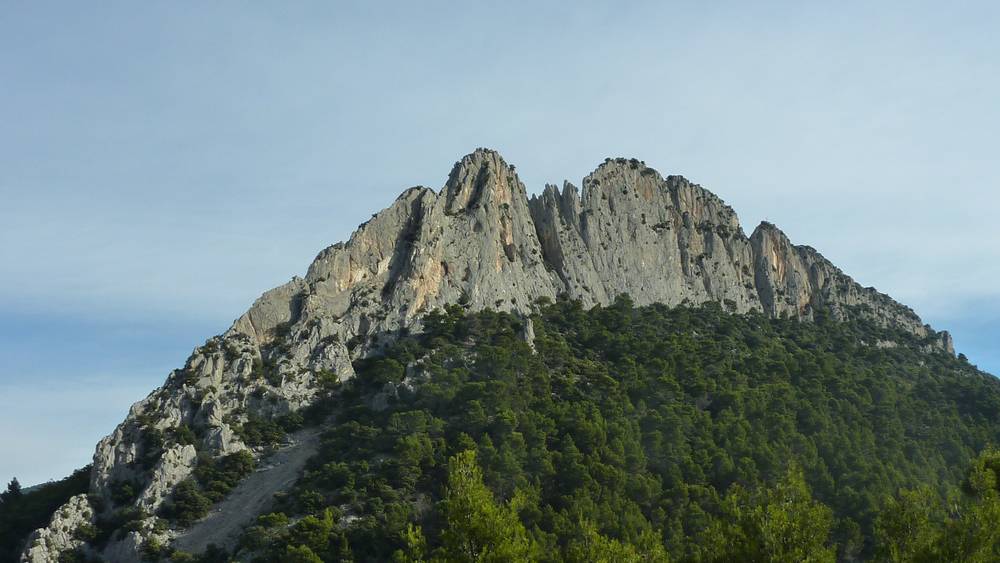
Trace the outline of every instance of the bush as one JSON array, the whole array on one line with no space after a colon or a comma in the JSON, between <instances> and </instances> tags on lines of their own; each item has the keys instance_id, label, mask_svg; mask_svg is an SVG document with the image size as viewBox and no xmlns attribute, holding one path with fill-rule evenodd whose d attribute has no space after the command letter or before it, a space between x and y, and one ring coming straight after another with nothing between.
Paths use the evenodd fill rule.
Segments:
<instances>
[{"instance_id":1,"label":"bush","mask_svg":"<svg viewBox=\"0 0 1000 563\"><path fill-rule=\"evenodd\" d=\"M197 441L197 437L194 431L187 425L183 424L175 428L174 428L172 432L174 440L179 444L184 445L194 445Z\"/></svg>"},{"instance_id":2,"label":"bush","mask_svg":"<svg viewBox=\"0 0 1000 563\"><path fill-rule=\"evenodd\" d=\"M298 546L288 546L286 549L282 558L283 563L323 563L323 560L312 551L309 547L302 545Z\"/></svg>"},{"instance_id":3,"label":"bush","mask_svg":"<svg viewBox=\"0 0 1000 563\"><path fill-rule=\"evenodd\" d=\"M97 538L98 532L97 528L93 525L88 523L82 523L74 532L73 537L78 540L89 543L93 541Z\"/></svg>"},{"instance_id":4,"label":"bush","mask_svg":"<svg viewBox=\"0 0 1000 563\"><path fill-rule=\"evenodd\" d=\"M116 505L123 506L131 504L137 497L139 492L135 483L131 481L115 481L110 484L111 499Z\"/></svg>"},{"instance_id":5,"label":"bush","mask_svg":"<svg viewBox=\"0 0 1000 563\"><path fill-rule=\"evenodd\" d=\"M213 504L220 501L244 478L252 472L254 465L253 455L244 450L216 459L204 457L200 458L193 472L193 476L183 481L175 488L170 502L165 505L162 513L164 517L185 527L189 526L204 516Z\"/></svg>"},{"instance_id":6,"label":"bush","mask_svg":"<svg viewBox=\"0 0 1000 563\"><path fill-rule=\"evenodd\" d=\"M189 526L207 514L212 502L201 490L197 482L189 478L178 484L173 493L170 506L166 513L167 517L184 527Z\"/></svg>"},{"instance_id":7,"label":"bush","mask_svg":"<svg viewBox=\"0 0 1000 563\"><path fill-rule=\"evenodd\" d=\"M277 421L264 419L256 416L251 416L246 422L235 427L234 431L240 439L250 447L257 447L273 445L280 443L286 438L286 431Z\"/></svg>"}]
</instances>

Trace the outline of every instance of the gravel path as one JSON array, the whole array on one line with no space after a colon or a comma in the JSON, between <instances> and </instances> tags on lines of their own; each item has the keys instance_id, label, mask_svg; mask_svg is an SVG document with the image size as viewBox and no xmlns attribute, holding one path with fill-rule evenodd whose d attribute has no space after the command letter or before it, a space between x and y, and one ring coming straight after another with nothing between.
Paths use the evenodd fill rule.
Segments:
<instances>
[{"instance_id":1,"label":"gravel path","mask_svg":"<svg viewBox=\"0 0 1000 563\"><path fill-rule=\"evenodd\" d=\"M177 549L191 553L199 553L205 550L210 543L230 549L235 543L244 527L249 524L271 504L275 493L288 490L297 480L306 462L317 450L321 431L316 428L310 428L290 435L291 443L260 462L261 466L232 490L224 500L212 508L210 513L176 538L172 545Z\"/></svg>"}]
</instances>

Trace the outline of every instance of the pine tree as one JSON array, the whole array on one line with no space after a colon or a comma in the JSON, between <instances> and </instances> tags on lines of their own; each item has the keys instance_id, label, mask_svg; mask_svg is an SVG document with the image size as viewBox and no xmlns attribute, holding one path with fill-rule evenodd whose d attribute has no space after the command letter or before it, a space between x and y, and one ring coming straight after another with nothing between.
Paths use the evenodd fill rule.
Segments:
<instances>
[{"instance_id":1,"label":"pine tree","mask_svg":"<svg viewBox=\"0 0 1000 563\"><path fill-rule=\"evenodd\" d=\"M529 561L535 559L537 548L517 515L516 507L524 498L518 495L509 503L498 503L484 483L482 472L477 463L475 451L469 450L451 457L449 461L448 484L442 506L443 518L447 526L442 534L443 545L435 554L434 560L453 562L476 562Z\"/></svg>"},{"instance_id":2,"label":"pine tree","mask_svg":"<svg viewBox=\"0 0 1000 563\"><path fill-rule=\"evenodd\" d=\"M282 558L285 563L323 563L323 559L316 555L309 547L304 545L294 546L287 546Z\"/></svg>"},{"instance_id":3,"label":"pine tree","mask_svg":"<svg viewBox=\"0 0 1000 563\"><path fill-rule=\"evenodd\" d=\"M775 487L754 493L749 492L737 485L724 501L725 521L718 523L711 534L713 547L718 551L710 556L709 560L728 561L791 563L795 562L832 563L835 559L834 550L828 545L834 516L829 508L813 499L799 467L792 467Z\"/></svg>"},{"instance_id":4,"label":"pine tree","mask_svg":"<svg viewBox=\"0 0 1000 563\"><path fill-rule=\"evenodd\" d=\"M15 476L9 484L5 492L0 494L0 498L5 501L19 499L22 495L22 488L17 478Z\"/></svg>"},{"instance_id":5,"label":"pine tree","mask_svg":"<svg viewBox=\"0 0 1000 563\"><path fill-rule=\"evenodd\" d=\"M938 541L938 526L933 520L933 513L937 500L932 489L926 486L915 489L902 491L895 497L888 500L875 522L876 541L878 545L880 557L889 562L903 562L928 560L933 552L935 542Z\"/></svg>"},{"instance_id":6,"label":"pine tree","mask_svg":"<svg viewBox=\"0 0 1000 563\"><path fill-rule=\"evenodd\" d=\"M661 542L653 535L640 538L642 545L632 545L600 534L594 522L584 520L579 524L578 537L571 540L565 551L565 561L572 563L666 563L669 559Z\"/></svg>"}]
</instances>

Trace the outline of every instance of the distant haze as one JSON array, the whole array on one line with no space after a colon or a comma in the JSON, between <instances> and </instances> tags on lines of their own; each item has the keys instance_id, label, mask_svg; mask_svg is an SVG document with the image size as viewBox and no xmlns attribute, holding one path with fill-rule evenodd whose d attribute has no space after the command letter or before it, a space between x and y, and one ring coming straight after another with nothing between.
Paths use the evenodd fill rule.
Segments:
<instances>
[{"instance_id":1,"label":"distant haze","mask_svg":"<svg viewBox=\"0 0 1000 563\"><path fill-rule=\"evenodd\" d=\"M1000 374L1000 221L1000 104L1000 5L994 2L766 3L535 3L517 3L226 3L7 3L0 12L0 479L32 484L65 475L88 462L96 442L208 336L223 331L261 292L303 272L320 249L341 239L412 184L440 188L453 162L480 145L499 149L534 193L547 182L579 181L607 156L637 157L665 174L680 174L712 190L736 209L747 233L763 218L777 224L795 243L811 245L865 286L870 284L911 306L933 327L953 331L957 350L984 369Z\"/></svg>"}]
</instances>

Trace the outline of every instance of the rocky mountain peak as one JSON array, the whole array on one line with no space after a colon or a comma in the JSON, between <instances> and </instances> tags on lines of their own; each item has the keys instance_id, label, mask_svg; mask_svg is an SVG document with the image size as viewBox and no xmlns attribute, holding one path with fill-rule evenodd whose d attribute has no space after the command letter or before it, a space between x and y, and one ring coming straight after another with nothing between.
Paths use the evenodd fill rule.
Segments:
<instances>
[{"instance_id":1,"label":"rocky mountain peak","mask_svg":"<svg viewBox=\"0 0 1000 563\"><path fill-rule=\"evenodd\" d=\"M522 199L525 191L512 166L506 163L499 153L490 149L480 148L465 156L454 165L443 191L447 201L446 208L449 213L456 213L484 206L510 206L517 199Z\"/></svg>"},{"instance_id":2,"label":"rocky mountain peak","mask_svg":"<svg viewBox=\"0 0 1000 563\"><path fill-rule=\"evenodd\" d=\"M264 293L228 330L195 350L183 368L172 372L163 386L133 406L126 420L97 446L91 481L91 499L103 499L100 508L79 497L55 526L92 521L102 512L118 508L113 492L124 481L137 490L129 505L149 515L122 539L106 547L105 557L118 561L140 560L142 546L150 541L168 542L180 532L155 526L154 512L191 473L199 456L222 456L249 448L234 430L245 421L290 413L312 404L328 378L353 378L352 360L376 349L404 329L419 330L422 316L437 308L458 302L471 309L490 308L529 314L536 299L566 296L589 306L610 304L619 294L628 294L639 305L654 303L672 305L718 302L732 312L758 312L810 321L821 309L836 318L861 317L926 338L928 350L953 353L950 337L927 328L912 310L871 288L862 287L810 247L794 245L775 225L763 223L747 238L733 209L716 195L680 176L665 176L636 159L608 159L582 181L582 190L568 182L529 197L514 169L495 150L479 149L457 161L440 192L424 187L411 188L361 226L348 239L320 251L305 275ZM67 542L51 541L25 554L25 561L55 561ZM193 429L195 444L172 440L180 427Z\"/></svg>"}]
</instances>

